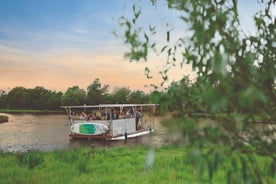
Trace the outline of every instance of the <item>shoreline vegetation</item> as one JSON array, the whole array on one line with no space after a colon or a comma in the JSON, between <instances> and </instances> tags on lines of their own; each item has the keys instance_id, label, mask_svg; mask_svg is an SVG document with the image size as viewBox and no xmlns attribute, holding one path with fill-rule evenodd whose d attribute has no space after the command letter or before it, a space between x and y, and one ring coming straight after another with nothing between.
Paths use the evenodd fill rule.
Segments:
<instances>
[{"instance_id":1,"label":"shoreline vegetation","mask_svg":"<svg viewBox=\"0 0 276 184\"><path fill-rule=\"evenodd\" d=\"M8 122L9 119L8 116L2 115L0 115L0 123L3 123Z\"/></svg>"},{"instance_id":2,"label":"shoreline vegetation","mask_svg":"<svg viewBox=\"0 0 276 184\"><path fill-rule=\"evenodd\" d=\"M26 109L0 109L0 113L17 114L29 114L46 115L59 114L63 114L65 113L64 110L42 110Z\"/></svg>"},{"instance_id":3,"label":"shoreline vegetation","mask_svg":"<svg viewBox=\"0 0 276 184\"><path fill-rule=\"evenodd\" d=\"M193 152L191 148L178 146L171 146L156 148L142 146L140 147L125 147L103 148L94 148L86 147L48 152L32 151L21 153L6 153L0 152L0 176L3 183L230 183L227 180L228 170L234 169L230 159L226 157L221 157L218 161L218 166L211 176L207 169L202 170L198 170L198 164L190 161L190 157ZM260 167L261 171L268 168L269 158L265 157L256 156L254 165ZM237 158L236 167L241 167L242 163L239 158L243 158L243 153L237 153L232 155ZM275 179L268 176L263 178L268 183L275 183ZM242 173L237 173L236 178L242 177ZM204 172L201 176L199 176L199 172Z\"/></svg>"}]
</instances>

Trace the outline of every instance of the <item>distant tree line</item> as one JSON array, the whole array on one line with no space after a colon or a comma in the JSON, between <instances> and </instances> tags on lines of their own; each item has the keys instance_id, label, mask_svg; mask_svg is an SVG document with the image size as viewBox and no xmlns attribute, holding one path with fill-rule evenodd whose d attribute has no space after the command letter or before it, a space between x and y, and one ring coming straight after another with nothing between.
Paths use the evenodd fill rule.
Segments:
<instances>
[{"instance_id":1,"label":"distant tree line","mask_svg":"<svg viewBox=\"0 0 276 184\"><path fill-rule=\"evenodd\" d=\"M36 87L32 89L28 89L23 87L16 87L10 90L7 94L1 92L0 101L0 109L27 109L50 110L55 110L59 109L61 105L79 105L88 104L93 105L105 103L148 103L149 95L142 91L138 90L133 91L126 87L118 88L111 93L109 93L109 85L102 85L99 79L95 79L87 88L87 90L82 89L78 86L69 87L64 93L48 90L43 87Z\"/></svg>"},{"instance_id":2,"label":"distant tree line","mask_svg":"<svg viewBox=\"0 0 276 184\"><path fill-rule=\"evenodd\" d=\"M194 113L212 113L220 111L221 112L230 113L238 111L245 113L261 113L262 108L276 110L275 103L267 103L267 101L257 100L253 102L243 97L233 97L233 102L235 105L216 101L221 95L216 93L214 89L219 89L219 86L215 86L206 80L200 77L195 81L191 81L188 76L184 76L181 80L172 82L167 88L162 91L154 90L148 94L140 90L135 90L133 91L126 87L114 89L110 94L109 89L109 85L104 85L100 83L100 79L96 79L88 86L86 90L82 89L78 86L69 87L64 93L48 90L43 87L36 87L32 89L27 89L23 87L16 87L11 90L7 94L3 93L0 97L0 109L27 109L50 110L57 110L63 105L81 105L85 104L94 105L108 103L153 103L160 104L159 108L160 112L172 112L176 110L179 112L187 114ZM259 95L259 91L254 91L253 95ZM276 90L274 89L274 94L276 94Z\"/></svg>"}]
</instances>

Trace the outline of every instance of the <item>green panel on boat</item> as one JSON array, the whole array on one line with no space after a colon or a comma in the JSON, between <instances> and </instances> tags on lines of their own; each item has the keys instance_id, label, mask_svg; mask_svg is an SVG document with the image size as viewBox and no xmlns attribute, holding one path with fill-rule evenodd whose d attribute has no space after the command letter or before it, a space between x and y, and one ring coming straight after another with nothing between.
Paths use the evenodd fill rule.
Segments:
<instances>
[{"instance_id":1,"label":"green panel on boat","mask_svg":"<svg viewBox=\"0 0 276 184\"><path fill-rule=\"evenodd\" d=\"M94 125L92 124L83 124L79 125L79 132L82 134L94 134L96 129Z\"/></svg>"}]
</instances>

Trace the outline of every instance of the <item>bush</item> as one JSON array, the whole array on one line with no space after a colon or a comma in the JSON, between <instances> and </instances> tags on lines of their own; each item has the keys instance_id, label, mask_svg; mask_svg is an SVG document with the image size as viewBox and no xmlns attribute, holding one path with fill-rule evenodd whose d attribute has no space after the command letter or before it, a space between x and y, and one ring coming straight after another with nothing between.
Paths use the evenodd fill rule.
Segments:
<instances>
[{"instance_id":1,"label":"bush","mask_svg":"<svg viewBox=\"0 0 276 184\"><path fill-rule=\"evenodd\" d=\"M0 123L7 122L8 122L8 118L9 120L8 116L0 115Z\"/></svg>"}]
</instances>

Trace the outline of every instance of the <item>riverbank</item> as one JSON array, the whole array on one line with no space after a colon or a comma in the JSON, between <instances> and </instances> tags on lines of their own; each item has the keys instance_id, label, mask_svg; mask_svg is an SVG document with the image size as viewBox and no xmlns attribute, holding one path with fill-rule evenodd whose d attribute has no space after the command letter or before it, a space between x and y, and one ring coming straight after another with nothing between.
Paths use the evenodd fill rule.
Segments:
<instances>
[{"instance_id":1,"label":"riverbank","mask_svg":"<svg viewBox=\"0 0 276 184\"><path fill-rule=\"evenodd\" d=\"M71 149L62 151L44 152L31 151L24 153L0 153L0 174L1 182L6 183L134 183L218 183L227 183L228 173L229 170L235 171L232 164L228 158L220 158L217 170L213 171L212 180L208 172L208 166L201 162L201 176L198 175L198 170L199 165L190 161L191 150L185 147L171 146L169 147L154 148L146 147L138 147L94 148L87 148ZM267 162L267 158L258 158L254 164L264 170L268 168ZM275 179L268 176L263 178L269 183L275 183ZM238 159L236 167L240 167L239 157L242 157L241 153L233 154ZM237 172L236 178L242 174Z\"/></svg>"},{"instance_id":2,"label":"riverbank","mask_svg":"<svg viewBox=\"0 0 276 184\"><path fill-rule=\"evenodd\" d=\"M26 114L43 115L48 115L63 114L65 113L64 110L41 110L25 109L0 109L0 113L18 114Z\"/></svg>"}]
</instances>

